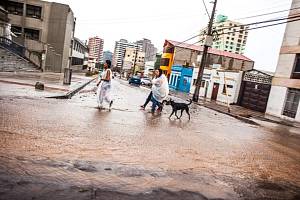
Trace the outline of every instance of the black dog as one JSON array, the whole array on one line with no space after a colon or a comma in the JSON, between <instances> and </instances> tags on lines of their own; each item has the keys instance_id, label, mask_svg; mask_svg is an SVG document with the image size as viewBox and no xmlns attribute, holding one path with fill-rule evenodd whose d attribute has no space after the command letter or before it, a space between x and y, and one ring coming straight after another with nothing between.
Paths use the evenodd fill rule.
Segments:
<instances>
[{"instance_id":1,"label":"black dog","mask_svg":"<svg viewBox=\"0 0 300 200\"><path fill-rule=\"evenodd\" d=\"M176 115L177 119L180 119L181 118L184 110L185 110L189 117L189 121L190 120L189 105L191 105L192 101L191 99L190 102L191 103L186 104L188 103L178 103L174 101L171 99L168 101L164 100L164 102L162 102L167 104L165 105L171 105L172 109L172 112L170 116L168 117L171 118L171 117L175 112L175 117ZM181 114L178 118L177 111L181 110Z\"/></svg>"}]
</instances>

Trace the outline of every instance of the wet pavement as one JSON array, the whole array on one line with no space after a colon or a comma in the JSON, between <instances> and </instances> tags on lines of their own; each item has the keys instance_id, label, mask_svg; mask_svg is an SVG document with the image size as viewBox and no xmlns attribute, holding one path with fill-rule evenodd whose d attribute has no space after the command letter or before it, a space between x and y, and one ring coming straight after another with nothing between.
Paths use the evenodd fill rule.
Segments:
<instances>
[{"instance_id":1,"label":"wet pavement","mask_svg":"<svg viewBox=\"0 0 300 200\"><path fill-rule=\"evenodd\" d=\"M181 120L169 119L170 107L166 106L162 114L153 116L147 111L138 110L150 91L129 85L125 82L113 81L114 106L112 111L104 110L100 111L96 108L95 83L89 85L70 100L46 99L42 94L29 87L0 83L0 199L144 199L300 199L300 145L299 129L265 122L262 126L251 125L203 107L191 105L191 121L184 113Z\"/></svg>"}]
</instances>

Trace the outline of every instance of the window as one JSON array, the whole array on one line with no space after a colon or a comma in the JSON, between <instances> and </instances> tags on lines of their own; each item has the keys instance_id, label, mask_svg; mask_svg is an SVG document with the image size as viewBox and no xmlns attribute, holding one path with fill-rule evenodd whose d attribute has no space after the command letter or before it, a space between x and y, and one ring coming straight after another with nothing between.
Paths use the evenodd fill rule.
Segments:
<instances>
[{"instance_id":1,"label":"window","mask_svg":"<svg viewBox=\"0 0 300 200\"><path fill-rule=\"evenodd\" d=\"M39 40L39 30L37 30L25 28L24 31L25 35L25 39L26 38L34 40Z\"/></svg>"},{"instance_id":2,"label":"window","mask_svg":"<svg viewBox=\"0 0 300 200\"><path fill-rule=\"evenodd\" d=\"M243 34L243 31L241 30L240 29L239 33Z\"/></svg>"},{"instance_id":3,"label":"window","mask_svg":"<svg viewBox=\"0 0 300 200\"><path fill-rule=\"evenodd\" d=\"M228 40L231 38L227 37L227 41Z\"/></svg>"},{"instance_id":4,"label":"window","mask_svg":"<svg viewBox=\"0 0 300 200\"><path fill-rule=\"evenodd\" d=\"M231 40L234 40L234 38L231 38Z\"/></svg>"},{"instance_id":5,"label":"window","mask_svg":"<svg viewBox=\"0 0 300 200\"><path fill-rule=\"evenodd\" d=\"M11 30L15 35L20 36L22 33L22 27L16 26L13 25L11 28Z\"/></svg>"},{"instance_id":6,"label":"window","mask_svg":"<svg viewBox=\"0 0 300 200\"><path fill-rule=\"evenodd\" d=\"M23 15L23 4L21 3L16 2L8 1L7 7L7 11L11 14L19 15Z\"/></svg>"},{"instance_id":7,"label":"window","mask_svg":"<svg viewBox=\"0 0 300 200\"><path fill-rule=\"evenodd\" d=\"M226 41L226 44L229 44L229 41Z\"/></svg>"},{"instance_id":8,"label":"window","mask_svg":"<svg viewBox=\"0 0 300 200\"><path fill-rule=\"evenodd\" d=\"M193 79L193 86L196 86L197 80L198 79Z\"/></svg>"},{"instance_id":9,"label":"window","mask_svg":"<svg viewBox=\"0 0 300 200\"><path fill-rule=\"evenodd\" d=\"M174 53L174 47L167 46L165 47L164 48L164 53Z\"/></svg>"},{"instance_id":10,"label":"window","mask_svg":"<svg viewBox=\"0 0 300 200\"><path fill-rule=\"evenodd\" d=\"M243 24L241 27L240 25L240 29L244 29L244 28Z\"/></svg>"},{"instance_id":11,"label":"window","mask_svg":"<svg viewBox=\"0 0 300 200\"><path fill-rule=\"evenodd\" d=\"M223 89L222 94L226 94L226 86L225 83Z\"/></svg>"},{"instance_id":12,"label":"window","mask_svg":"<svg viewBox=\"0 0 300 200\"><path fill-rule=\"evenodd\" d=\"M205 80L202 80L201 83L200 87L204 88L205 86Z\"/></svg>"},{"instance_id":13,"label":"window","mask_svg":"<svg viewBox=\"0 0 300 200\"><path fill-rule=\"evenodd\" d=\"M239 35L239 38L242 39L244 37L241 35Z\"/></svg>"},{"instance_id":14,"label":"window","mask_svg":"<svg viewBox=\"0 0 300 200\"><path fill-rule=\"evenodd\" d=\"M27 3L26 8L26 16L29 17L40 19L41 17L41 12L42 8L38 6L28 5Z\"/></svg>"},{"instance_id":15,"label":"window","mask_svg":"<svg viewBox=\"0 0 300 200\"><path fill-rule=\"evenodd\" d=\"M238 39L238 43L241 43L243 41L240 39Z\"/></svg>"},{"instance_id":16,"label":"window","mask_svg":"<svg viewBox=\"0 0 300 200\"><path fill-rule=\"evenodd\" d=\"M300 79L300 54L296 54L295 63L294 69L292 74L292 78L299 79Z\"/></svg>"},{"instance_id":17,"label":"window","mask_svg":"<svg viewBox=\"0 0 300 200\"><path fill-rule=\"evenodd\" d=\"M169 58L161 58L161 64L160 62L161 66L169 66Z\"/></svg>"},{"instance_id":18,"label":"window","mask_svg":"<svg viewBox=\"0 0 300 200\"><path fill-rule=\"evenodd\" d=\"M241 44L237 44L237 47L241 47Z\"/></svg>"},{"instance_id":19,"label":"window","mask_svg":"<svg viewBox=\"0 0 300 200\"><path fill-rule=\"evenodd\" d=\"M298 89L288 89L286 100L284 108L283 115L284 115L291 118L295 118L296 116L297 111L300 99L300 90Z\"/></svg>"}]
</instances>

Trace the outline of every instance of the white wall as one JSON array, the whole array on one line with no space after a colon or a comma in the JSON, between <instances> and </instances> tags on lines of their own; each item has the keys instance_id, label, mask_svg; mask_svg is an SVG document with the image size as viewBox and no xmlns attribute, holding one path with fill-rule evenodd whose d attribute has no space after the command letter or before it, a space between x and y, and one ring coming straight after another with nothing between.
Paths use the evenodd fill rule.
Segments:
<instances>
[{"instance_id":1,"label":"white wall","mask_svg":"<svg viewBox=\"0 0 300 200\"><path fill-rule=\"evenodd\" d=\"M297 112L295 119L290 118L283 115L282 115L285 104L285 101L288 88L279 86L272 86L270 93L270 94L267 107L266 114L268 114L282 118L288 120L292 121L296 121L300 122L300 104L299 104Z\"/></svg>"},{"instance_id":2,"label":"white wall","mask_svg":"<svg viewBox=\"0 0 300 200\"><path fill-rule=\"evenodd\" d=\"M217 101L225 103L227 103L227 98L226 94L223 94L223 89L226 81L227 86L232 84L233 88L227 88L228 99L229 103L237 103L238 98L242 79L242 72L225 72L225 82L224 79L224 72L213 70L205 69L204 72L203 80L205 80L205 86L200 88L200 96L203 97L205 96L205 90L207 90L207 98L211 100L213 89L214 82L215 83L219 83L219 88L218 92ZM197 76L199 68L194 68L193 80L197 78ZM192 86L189 92L193 94L195 90L195 86Z\"/></svg>"},{"instance_id":3,"label":"white wall","mask_svg":"<svg viewBox=\"0 0 300 200\"><path fill-rule=\"evenodd\" d=\"M287 88L285 87L276 86L272 86L271 89L267 106L266 113L272 115L279 117L283 116L282 115L283 108L286 96L287 90Z\"/></svg>"}]
</instances>

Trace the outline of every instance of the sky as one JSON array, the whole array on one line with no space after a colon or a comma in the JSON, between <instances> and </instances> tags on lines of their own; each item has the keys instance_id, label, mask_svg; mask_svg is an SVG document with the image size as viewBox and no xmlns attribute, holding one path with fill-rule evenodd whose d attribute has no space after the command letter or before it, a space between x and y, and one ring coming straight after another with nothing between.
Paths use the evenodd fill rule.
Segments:
<instances>
[{"instance_id":1,"label":"sky","mask_svg":"<svg viewBox=\"0 0 300 200\"><path fill-rule=\"evenodd\" d=\"M208 18L202 0L140 0L53 0L53 1L70 5L77 20L75 36L82 40L87 40L89 37L98 36L104 39L104 50L109 50L113 52L114 48L115 42L122 38L133 42L145 38L150 39L161 52L165 39L175 40L180 42L198 34L201 29L207 26ZM245 55L255 61L255 68L268 71L275 71L285 28L285 24L268 28L249 31ZM287 16L288 12L284 12L266 16L253 18L243 19L240 18L289 9L292 0L218 0L216 15L221 14L226 15L231 20L240 19L238 21L244 23L250 23L285 16ZM204 0L210 14L212 9L212 5L211 0ZM191 40L186 43L198 42L196 40Z\"/></svg>"}]
</instances>

